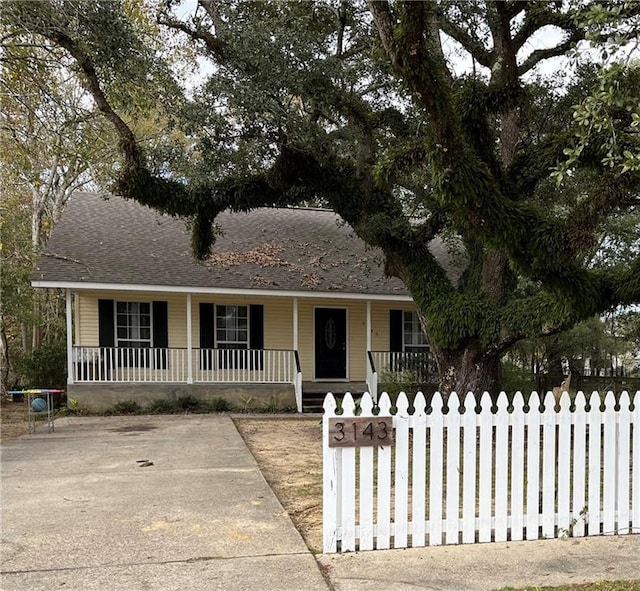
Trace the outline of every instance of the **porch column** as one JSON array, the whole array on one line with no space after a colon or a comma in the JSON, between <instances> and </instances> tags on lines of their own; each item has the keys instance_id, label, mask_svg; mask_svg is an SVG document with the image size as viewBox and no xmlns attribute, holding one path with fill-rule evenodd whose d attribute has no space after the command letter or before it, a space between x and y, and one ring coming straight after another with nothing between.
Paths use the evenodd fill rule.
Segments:
<instances>
[{"instance_id":1,"label":"porch column","mask_svg":"<svg viewBox=\"0 0 640 591\"><path fill-rule=\"evenodd\" d=\"M298 342L299 338L298 327L298 298L294 298L293 301L293 347L294 351L298 349Z\"/></svg>"},{"instance_id":2,"label":"porch column","mask_svg":"<svg viewBox=\"0 0 640 591\"><path fill-rule=\"evenodd\" d=\"M67 367L67 384L72 385L74 384L73 361L73 336L72 332L73 328L72 321L72 297L70 289L66 289L65 294L66 328Z\"/></svg>"},{"instance_id":3,"label":"porch column","mask_svg":"<svg viewBox=\"0 0 640 591\"><path fill-rule=\"evenodd\" d=\"M366 301L366 317L367 339L367 352L371 351L372 342L371 337L372 328L371 323L371 301Z\"/></svg>"},{"instance_id":4,"label":"porch column","mask_svg":"<svg viewBox=\"0 0 640 591\"><path fill-rule=\"evenodd\" d=\"M192 293L187 293L186 309L187 319L187 384L193 384L193 366L192 343Z\"/></svg>"}]
</instances>

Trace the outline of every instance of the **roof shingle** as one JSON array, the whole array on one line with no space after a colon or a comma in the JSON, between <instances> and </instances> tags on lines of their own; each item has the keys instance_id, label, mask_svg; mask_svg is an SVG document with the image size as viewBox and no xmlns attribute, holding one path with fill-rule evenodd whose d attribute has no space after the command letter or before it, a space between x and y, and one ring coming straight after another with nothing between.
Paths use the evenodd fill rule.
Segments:
<instances>
[{"instance_id":1,"label":"roof shingle","mask_svg":"<svg viewBox=\"0 0 640 591\"><path fill-rule=\"evenodd\" d=\"M185 221L167 216L133 201L111 196L107 198L91 193L78 193L71 198L53 232L33 274L34 282L84 283L126 285L207 288L257 289L279 291L339 292L356 294L407 295L407 290L398 279L384 276L382 251L367 247L337 215L327 210L292 208L260 208L247 213L224 212L215 220L220 231L210 258L202 262L193 259L190 248L190 232Z\"/></svg>"}]
</instances>

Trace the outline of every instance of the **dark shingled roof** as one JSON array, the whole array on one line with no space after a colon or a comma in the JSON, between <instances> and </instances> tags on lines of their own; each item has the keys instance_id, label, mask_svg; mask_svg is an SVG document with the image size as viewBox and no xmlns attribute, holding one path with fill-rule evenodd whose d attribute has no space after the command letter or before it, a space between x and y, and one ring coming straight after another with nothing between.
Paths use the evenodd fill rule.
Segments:
<instances>
[{"instance_id":1,"label":"dark shingled roof","mask_svg":"<svg viewBox=\"0 0 640 591\"><path fill-rule=\"evenodd\" d=\"M407 296L407 291L399 279L384 277L382 252L367 247L337 215L327 210L292 208L260 208L247 213L221 213L216 221L221 233L217 238L212 255L207 261L200 262L191 257L190 232L184 220L169 217L136 202L113 196L105 197L89 193L78 193L71 198L53 232L33 274L33 282L87 283L100 284L181 287L255 289L271 291L298 291Z\"/></svg>"}]
</instances>

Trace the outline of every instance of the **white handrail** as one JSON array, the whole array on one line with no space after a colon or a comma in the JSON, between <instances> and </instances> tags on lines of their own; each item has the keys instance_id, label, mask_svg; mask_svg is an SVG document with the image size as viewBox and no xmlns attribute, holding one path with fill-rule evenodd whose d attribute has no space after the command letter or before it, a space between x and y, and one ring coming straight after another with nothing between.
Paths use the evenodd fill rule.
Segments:
<instances>
[{"instance_id":1,"label":"white handrail","mask_svg":"<svg viewBox=\"0 0 640 591\"><path fill-rule=\"evenodd\" d=\"M224 349L192 349L192 359L188 358L188 349L176 348L141 348L85 347L73 347L73 377L75 382L86 382L187 383L190 363L194 382L205 383L290 383L295 385L299 378L294 356L295 352L290 350Z\"/></svg>"}]
</instances>

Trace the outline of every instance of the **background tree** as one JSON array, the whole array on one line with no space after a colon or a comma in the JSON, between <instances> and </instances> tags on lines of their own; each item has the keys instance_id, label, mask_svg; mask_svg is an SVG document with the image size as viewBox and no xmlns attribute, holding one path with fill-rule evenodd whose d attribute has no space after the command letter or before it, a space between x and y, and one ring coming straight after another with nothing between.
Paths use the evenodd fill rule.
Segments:
<instances>
[{"instance_id":1,"label":"background tree","mask_svg":"<svg viewBox=\"0 0 640 591\"><path fill-rule=\"evenodd\" d=\"M185 39L209 66L203 80L178 91L153 37L134 19L127 17L125 2L36 1L8 3L5 16L15 30L42 37L68 52L98 107L117 132L124 160L115 191L172 214L192 218L194 251L205 258L215 238L215 216L224 209L245 210L260 206L297 204L314 197L339 213L361 239L384 252L387 273L400 278L410 290L437 361L443 390L495 390L502 355L524 338L554 334L594 315L640 301L640 258L637 253L627 263L592 264L597 247L614 239L610 218L625 219L638 208L638 127L640 123L638 71L633 63L612 66L576 80L564 94L531 80L540 65L588 39L597 44L618 37L617 45L635 40L640 4L631 3L543 2L398 1L250 2L199 0L192 11L172 0L156 4L158 23ZM129 104L142 100L163 106L169 124L182 130L187 141L161 153L143 153L129 118ZM463 260L454 278L430 250L432 240L448 236ZM443 38L473 67L460 75ZM552 27L559 41L539 48L538 37Z\"/></svg>"},{"instance_id":2,"label":"background tree","mask_svg":"<svg viewBox=\"0 0 640 591\"><path fill-rule=\"evenodd\" d=\"M73 70L73 61L66 52L47 40L11 26L6 18L0 25L0 57L3 73L0 83L0 137L2 144L0 179L4 191L0 208L0 224L2 240L2 305L0 310L1 391L20 377L9 372L24 355L32 355L38 363L49 360L58 363L60 344L64 345L64 298L58 290L31 290L30 277L35 262L69 198L78 190L106 191L120 164L115 130L96 110L91 96ZM181 142L176 133L164 130L167 121L143 100L136 100L129 110L137 116L131 123L140 141L159 163L165 150L165 136L171 136L173 146ZM139 13L137 2L126 6L127 15L144 30L152 28L145 12ZM21 366L31 367L29 358ZM36 351L44 346L48 351Z\"/></svg>"},{"instance_id":3,"label":"background tree","mask_svg":"<svg viewBox=\"0 0 640 591\"><path fill-rule=\"evenodd\" d=\"M64 300L56 290L34 292L30 287L30 274L50 231L70 196L76 191L88 187L98 189L99 179L114 174L111 169L117 152L111 127L91 109L91 102L78 80L68 69L69 59L53 45L46 46L13 36L3 27L1 54L3 74L0 84L0 136L2 143L0 179L3 189L3 198L0 207L0 224L2 239L2 306L0 310L0 336L2 363L1 387L3 391L9 386L11 368L15 360L41 346L51 346L64 340Z\"/></svg>"}]
</instances>

